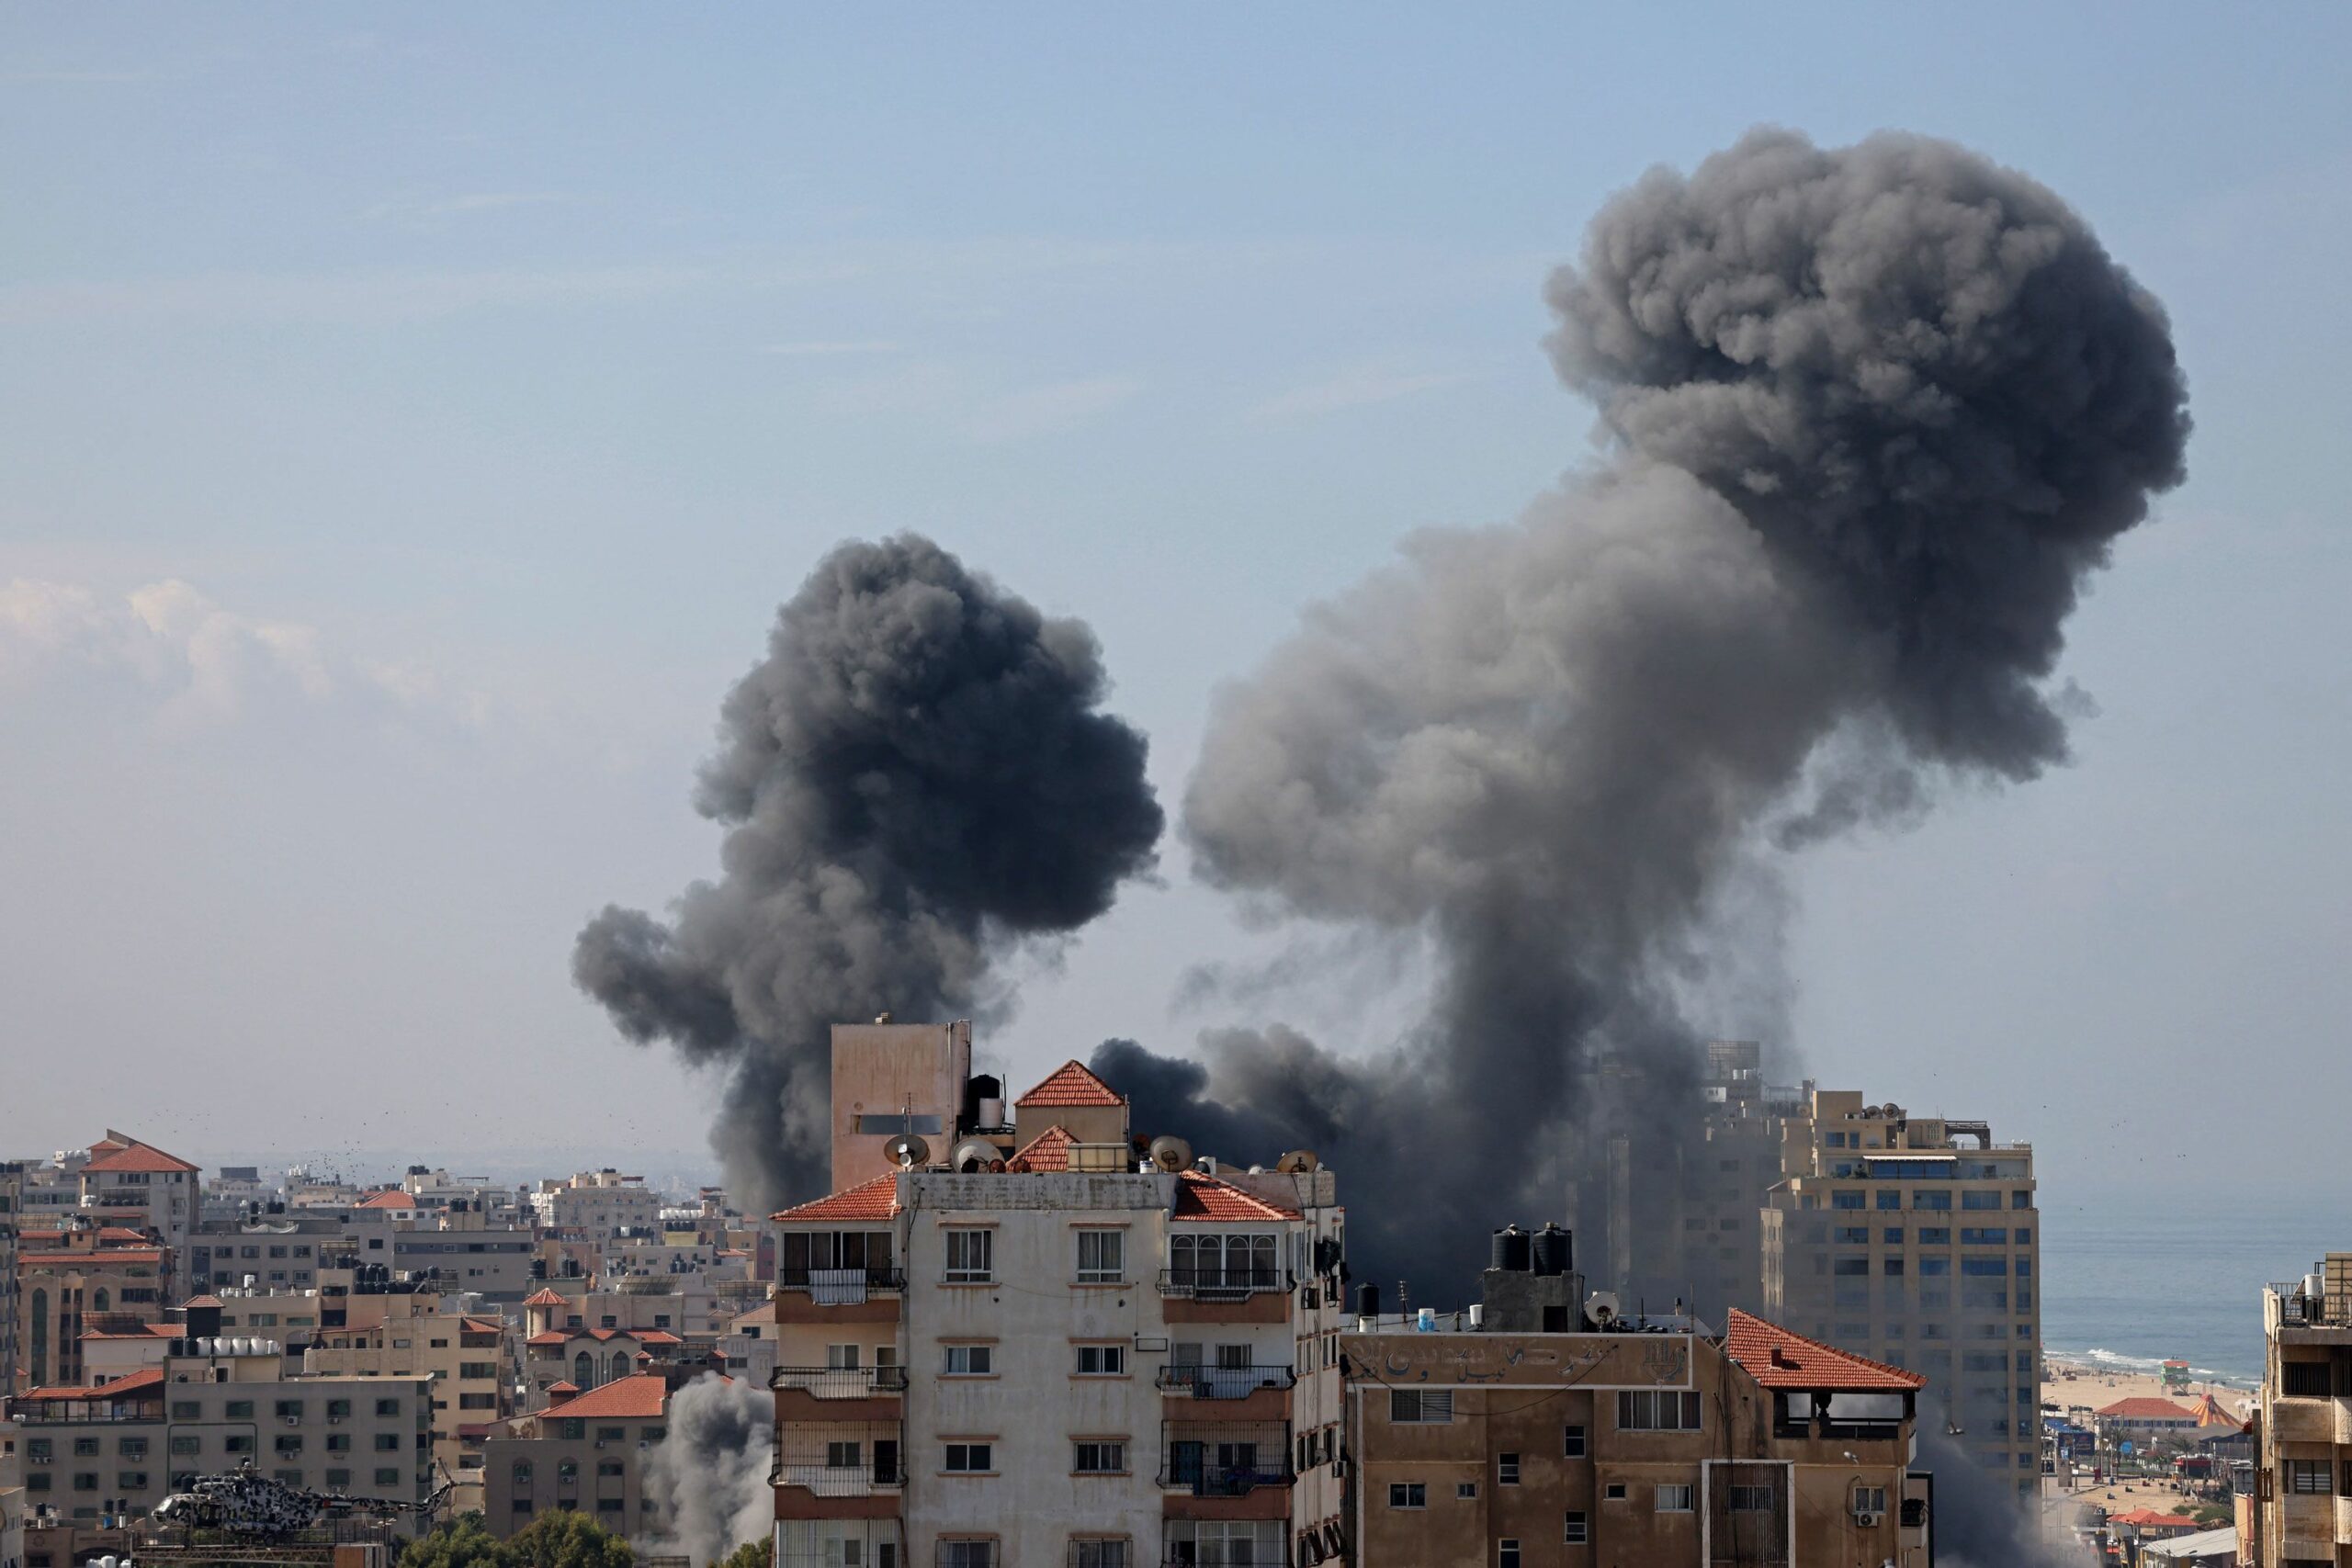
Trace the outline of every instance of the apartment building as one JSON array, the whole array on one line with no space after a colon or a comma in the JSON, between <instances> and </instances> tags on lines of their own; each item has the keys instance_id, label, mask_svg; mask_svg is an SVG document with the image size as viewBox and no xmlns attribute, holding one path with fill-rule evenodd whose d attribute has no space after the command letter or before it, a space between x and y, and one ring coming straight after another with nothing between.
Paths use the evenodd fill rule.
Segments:
<instances>
[{"instance_id":1,"label":"apartment building","mask_svg":"<svg viewBox=\"0 0 2352 1568\"><path fill-rule=\"evenodd\" d=\"M1911 1116L1897 1105L1867 1105L1858 1092L1808 1089L1802 1114L1781 1118L1783 1176L1761 1217L1764 1315L1816 1338L1928 1376L1927 1404L1982 1464L2011 1480L2021 1497L2038 1493L2040 1371L2039 1239L2031 1147L1994 1143L1986 1123Z\"/></svg>"},{"instance_id":2,"label":"apartment building","mask_svg":"<svg viewBox=\"0 0 2352 1568\"><path fill-rule=\"evenodd\" d=\"M1138 1150L1122 1098L1073 1062L1021 1101L1018 1145L996 1097L941 1089L931 1100L961 1140L950 1148L874 1145L881 1170L824 1199L777 1213L775 1542L778 1566L947 1564L958 1568L1053 1562L1118 1568L1161 1562L1274 1562L1341 1533L1337 1354L1342 1232L1333 1174L1297 1154L1274 1171L1225 1168L1167 1138ZM952 1032L933 1025L907 1027L916 1077ZM875 1070L884 1026L860 1026L851 1043Z\"/></svg>"},{"instance_id":3,"label":"apartment building","mask_svg":"<svg viewBox=\"0 0 2352 1568\"><path fill-rule=\"evenodd\" d=\"M571 1298L544 1287L525 1301L522 1378L526 1401L535 1408L560 1402L609 1382L645 1373L662 1373L678 1361L685 1341L672 1325L680 1321L681 1301L674 1293L631 1290L588 1292Z\"/></svg>"},{"instance_id":4,"label":"apartment building","mask_svg":"<svg viewBox=\"0 0 2352 1568\"><path fill-rule=\"evenodd\" d=\"M187 1246L200 1216L200 1168L125 1134L107 1128L104 1138L91 1146L88 1159L77 1169L78 1206L83 1214L99 1224L141 1230L164 1246L175 1258Z\"/></svg>"},{"instance_id":5,"label":"apartment building","mask_svg":"<svg viewBox=\"0 0 2352 1568\"><path fill-rule=\"evenodd\" d=\"M429 1427L430 1377L376 1379L305 1378L286 1375L283 1348L274 1342L206 1336L179 1340L164 1364L102 1385L43 1387L17 1397L11 1406L25 1450L25 1484L30 1504L52 1506L65 1518L87 1521L122 1513L142 1513L197 1477L252 1466L304 1489L417 1501L434 1483Z\"/></svg>"},{"instance_id":6,"label":"apartment building","mask_svg":"<svg viewBox=\"0 0 2352 1568\"><path fill-rule=\"evenodd\" d=\"M486 1528L503 1539L527 1526L539 1515L559 1510L579 1510L626 1538L659 1537L666 1522L642 1485L642 1468L647 1456L666 1436L671 1385L661 1374L629 1375L564 1400L537 1413L510 1419L483 1444L484 1508Z\"/></svg>"},{"instance_id":7,"label":"apartment building","mask_svg":"<svg viewBox=\"0 0 2352 1568\"><path fill-rule=\"evenodd\" d=\"M662 1201L661 1194L646 1186L642 1176L626 1175L609 1168L598 1171L579 1173L562 1181L542 1181L530 1198L539 1224L560 1238L600 1241L621 1235L656 1236L660 1234Z\"/></svg>"},{"instance_id":8,"label":"apartment building","mask_svg":"<svg viewBox=\"0 0 2352 1568\"><path fill-rule=\"evenodd\" d=\"M356 1247L354 1232L340 1220L323 1213L265 1213L250 1219L208 1220L200 1224L181 1254L180 1283L195 1294L233 1288L299 1290L312 1288L321 1283L321 1271Z\"/></svg>"},{"instance_id":9,"label":"apartment building","mask_svg":"<svg viewBox=\"0 0 2352 1568\"><path fill-rule=\"evenodd\" d=\"M263 1179L258 1166L225 1166L203 1181L199 1189L198 1222L236 1223L254 1217L267 1205L280 1201L276 1187Z\"/></svg>"},{"instance_id":10,"label":"apartment building","mask_svg":"<svg viewBox=\"0 0 2352 1568\"><path fill-rule=\"evenodd\" d=\"M1921 1377L1822 1345L1736 1310L1720 1338L1698 1332L1690 1319L1579 1321L1577 1332L1541 1332L1524 1313L1499 1311L1493 1289L1471 1332L1447 1332L1394 1318L1340 1336L1347 1384L1351 1561L1363 1564L1485 1564L1503 1568L1591 1568L1597 1564L1763 1568L1880 1563L1925 1568L1931 1564L1931 1479L1908 1468Z\"/></svg>"},{"instance_id":11,"label":"apartment building","mask_svg":"<svg viewBox=\"0 0 2352 1568\"><path fill-rule=\"evenodd\" d=\"M2265 1372L2256 1421L2256 1446L2251 1487L2241 1487L2236 1500L2240 1563L2252 1568L2295 1568L2352 1562L2352 1253L2330 1253L2302 1280L2268 1285L2264 1292Z\"/></svg>"},{"instance_id":12,"label":"apartment building","mask_svg":"<svg viewBox=\"0 0 2352 1568\"><path fill-rule=\"evenodd\" d=\"M0 1161L0 1399L14 1392L19 1361L20 1306L17 1258L25 1165L22 1161Z\"/></svg>"},{"instance_id":13,"label":"apartment building","mask_svg":"<svg viewBox=\"0 0 2352 1568\"><path fill-rule=\"evenodd\" d=\"M90 1221L74 1214L53 1229L27 1226L18 1235L16 1274L20 1319L18 1387L79 1383L85 1377L81 1335L94 1323L155 1322L164 1317L169 1254L142 1230Z\"/></svg>"},{"instance_id":14,"label":"apartment building","mask_svg":"<svg viewBox=\"0 0 2352 1568\"><path fill-rule=\"evenodd\" d=\"M408 1294L382 1298L392 1310L369 1325L322 1326L301 1347L301 1371L305 1379L428 1378L430 1392L430 1427L434 1462L458 1484L453 1506L459 1512L481 1507L482 1438L503 1414L504 1390L510 1382L504 1324L497 1318L438 1310L439 1297Z\"/></svg>"},{"instance_id":15,"label":"apartment building","mask_svg":"<svg viewBox=\"0 0 2352 1568\"><path fill-rule=\"evenodd\" d=\"M778 1327L773 1297L756 1307L745 1311L729 1322L718 1337L718 1348L729 1375L747 1380L762 1387L771 1386L778 1355Z\"/></svg>"}]
</instances>

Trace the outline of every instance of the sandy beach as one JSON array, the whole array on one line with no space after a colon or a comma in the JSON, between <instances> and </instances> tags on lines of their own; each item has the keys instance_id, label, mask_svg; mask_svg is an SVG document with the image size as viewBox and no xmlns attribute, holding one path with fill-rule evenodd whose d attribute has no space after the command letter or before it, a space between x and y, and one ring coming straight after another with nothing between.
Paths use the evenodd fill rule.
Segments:
<instances>
[{"instance_id":1,"label":"sandy beach","mask_svg":"<svg viewBox=\"0 0 2352 1568\"><path fill-rule=\"evenodd\" d=\"M2255 1392L2249 1387L2221 1382L2197 1382L2181 1390L2168 1390L2158 1376L2115 1370L2090 1362L2045 1356L2042 1401L2061 1407L2086 1406L2094 1410L2126 1398L2143 1397L2164 1398L2186 1407L2209 1392L2224 1409L2243 1416Z\"/></svg>"}]
</instances>

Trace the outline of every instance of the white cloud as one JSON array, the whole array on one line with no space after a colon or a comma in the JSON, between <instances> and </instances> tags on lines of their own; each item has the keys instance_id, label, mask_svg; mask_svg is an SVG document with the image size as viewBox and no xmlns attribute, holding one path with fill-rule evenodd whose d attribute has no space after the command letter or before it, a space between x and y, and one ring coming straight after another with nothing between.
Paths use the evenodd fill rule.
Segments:
<instances>
[{"instance_id":1,"label":"white cloud","mask_svg":"<svg viewBox=\"0 0 2352 1568\"><path fill-rule=\"evenodd\" d=\"M834 413L861 418L887 416L917 417L938 423L965 443L987 445L1040 437L1078 427L1132 400L1143 390L1143 382L1128 376L1104 375L1009 387L964 367L942 360L921 360L876 374L833 384L820 392L823 404Z\"/></svg>"},{"instance_id":2,"label":"white cloud","mask_svg":"<svg viewBox=\"0 0 2352 1568\"><path fill-rule=\"evenodd\" d=\"M1475 372L1400 373L1368 366L1351 368L1315 383L1289 390L1256 406L1250 412L1251 419L1268 421L1308 417L1392 401L1429 390L1460 384L1477 378Z\"/></svg>"}]
</instances>

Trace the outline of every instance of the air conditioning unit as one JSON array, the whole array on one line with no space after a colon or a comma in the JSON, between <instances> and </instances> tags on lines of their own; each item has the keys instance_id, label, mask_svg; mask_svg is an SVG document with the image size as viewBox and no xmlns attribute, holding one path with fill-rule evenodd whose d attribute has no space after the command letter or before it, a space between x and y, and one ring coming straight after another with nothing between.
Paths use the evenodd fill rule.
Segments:
<instances>
[{"instance_id":1,"label":"air conditioning unit","mask_svg":"<svg viewBox=\"0 0 2352 1568\"><path fill-rule=\"evenodd\" d=\"M1878 1527L1883 1521L1883 1516L1876 1512L1865 1512L1858 1511L1854 1516L1857 1526L1862 1529L1871 1529Z\"/></svg>"}]
</instances>

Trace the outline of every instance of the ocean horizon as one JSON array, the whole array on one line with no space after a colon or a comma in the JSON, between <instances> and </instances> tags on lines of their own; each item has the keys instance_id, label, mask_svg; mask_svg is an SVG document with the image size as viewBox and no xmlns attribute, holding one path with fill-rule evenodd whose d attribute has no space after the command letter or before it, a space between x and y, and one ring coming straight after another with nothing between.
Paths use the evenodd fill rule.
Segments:
<instances>
[{"instance_id":1,"label":"ocean horizon","mask_svg":"<svg viewBox=\"0 0 2352 1568\"><path fill-rule=\"evenodd\" d=\"M2056 1207L2047 1186L2041 1191L2042 1336L2045 1354L2153 1375L2168 1358L2188 1360L2196 1378L2254 1386L2261 1380L2264 1348L2260 1292L2267 1282L2301 1277L2331 1248L2352 1251L2352 1204L2335 1195L2298 1198L2278 1189L2245 1195L2124 1192L2071 1196Z\"/></svg>"}]
</instances>

